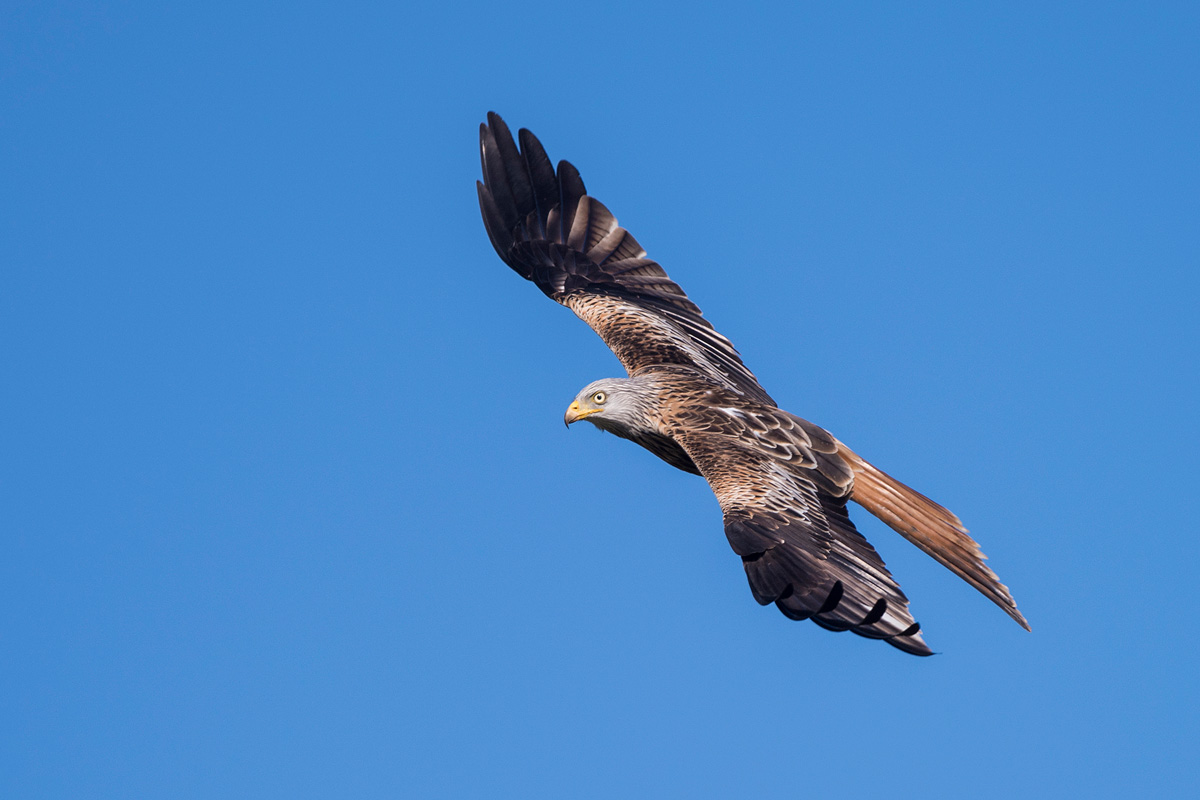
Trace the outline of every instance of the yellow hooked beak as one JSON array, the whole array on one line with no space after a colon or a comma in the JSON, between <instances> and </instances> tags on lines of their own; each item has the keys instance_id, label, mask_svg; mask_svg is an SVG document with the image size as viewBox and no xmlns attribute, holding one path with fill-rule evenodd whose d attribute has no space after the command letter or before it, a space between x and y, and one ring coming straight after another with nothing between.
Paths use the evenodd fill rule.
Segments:
<instances>
[{"instance_id":1,"label":"yellow hooked beak","mask_svg":"<svg viewBox=\"0 0 1200 800\"><path fill-rule=\"evenodd\" d=\"M564 421L567 426L592 414L597 413L603 409L596 408L583 410L577 401L573 401L567 410L564 417Z\"/></svg>"}]
</instances>

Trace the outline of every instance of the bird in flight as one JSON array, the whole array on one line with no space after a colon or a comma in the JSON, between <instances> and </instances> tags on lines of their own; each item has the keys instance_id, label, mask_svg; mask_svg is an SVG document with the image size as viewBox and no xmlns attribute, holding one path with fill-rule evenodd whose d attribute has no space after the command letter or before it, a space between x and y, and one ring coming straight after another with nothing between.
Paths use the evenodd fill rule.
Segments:
<instances>
[{"instance_id":1,"label":"bird in flight","mask_svg":"<svg viewBox=\"0 0 1200 800\"><path fill-rule=\"evenodd\" d=\"M720 503L727 540L742 561L754 598L762 605L774 603L787 617L884 641L912 655L932 655L909 609L907 598L871 544L856 530L846 510L852 499L970 584L1028 630L1029 625L957 516L864 460L826 430L779 408L742 361L732 344L703 317L700 310L598 200L588 196L577 169L564 160L555 169L538 139L525 128L518 132L519 149L503 119L491 112L479 129L483 180L476 185L487 234L501 259L552 299L570 309L600 335L621 362L630 377L597 380L583 389L566 410L566 424L582 420L639 444L674 467L705 477Z\"/></svg>"}]
</instances>

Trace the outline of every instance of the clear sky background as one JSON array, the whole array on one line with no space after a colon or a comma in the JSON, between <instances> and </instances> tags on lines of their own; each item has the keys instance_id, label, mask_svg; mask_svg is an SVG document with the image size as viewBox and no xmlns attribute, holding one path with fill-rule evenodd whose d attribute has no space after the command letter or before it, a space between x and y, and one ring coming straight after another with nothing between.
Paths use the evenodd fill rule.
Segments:
<instances>
[{"instance_id":1,"label":"clear sky background","mask_svg":"<svg viewBox=\"0 0 1200 800\"><path fill-rule=\"evenodd\" d=\"M1200 13L1194 3L820 4L327 4L8 2L0 13L0 790L4 798L423 797L1197 797L1200 741L1197 558L1200 317ZM829 429L870 460L958 512L1034 626L1027 634L976 592L864 512L855 518L900 580L937 656L918 660L881 644L791 621L753 601L707 485L588 425L563 431L562 411L583 384L622 370L594 333L499 262L476 209L477 126L489 109L538 133L553 159L570 158L597 195L732 340L780 405Z\"/></svg>"}]
</instances>

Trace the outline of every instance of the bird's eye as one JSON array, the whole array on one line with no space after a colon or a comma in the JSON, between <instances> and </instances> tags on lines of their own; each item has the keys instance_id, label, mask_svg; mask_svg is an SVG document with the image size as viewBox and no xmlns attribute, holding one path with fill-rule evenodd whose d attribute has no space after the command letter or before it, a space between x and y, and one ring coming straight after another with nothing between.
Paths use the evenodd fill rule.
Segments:
<instances>
[{"instance_id":1,"label":"bird's eye","mask_svg":"<svg viewBox=\"0 0 1200 800\"><path fill-rule=\"evenodd\" d=\"M597 404L602 404L606 401L606 396L604 392L596 392L593 396L593 401Z\"/></svg>"}]
</instances>

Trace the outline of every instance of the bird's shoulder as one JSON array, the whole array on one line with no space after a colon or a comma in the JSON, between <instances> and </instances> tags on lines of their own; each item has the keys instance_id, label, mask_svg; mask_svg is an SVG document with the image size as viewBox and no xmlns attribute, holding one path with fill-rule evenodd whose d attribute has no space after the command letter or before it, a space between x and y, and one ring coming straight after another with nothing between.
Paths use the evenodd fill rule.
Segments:
<instances>
[{"instance_id":1,"label":"bird's shoulder","mask_svg":"<svg viewBox=\"0 0 1200 800\"><path fill-rule=\"evenodd\" d=\"M715 464L742 453L754 459L767 459L770 463L779 464L817 485L819 490L835 497L847 497L852 490L854 475L852 468L841 453L839 441L822 427L772 405L761 403L722 386L677 373L664 376L664 385L670 385L670 391L660 393L664 432L675 438L687 438L693 447L699 447L711 452Z\"/></svg>"}]
</instances>

